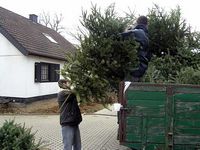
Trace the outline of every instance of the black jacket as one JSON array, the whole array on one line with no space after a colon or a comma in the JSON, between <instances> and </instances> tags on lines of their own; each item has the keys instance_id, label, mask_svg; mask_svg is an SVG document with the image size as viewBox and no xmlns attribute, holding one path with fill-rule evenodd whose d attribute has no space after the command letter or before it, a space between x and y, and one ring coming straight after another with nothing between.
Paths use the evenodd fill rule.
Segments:
<instances>
[{"instance_id":1,"label":"black jacket","mask_svg":"<svg viewBox=\"0 0 200 150\"><path fill-rule=\"evenodd\" d=\"M58 92L58 102L60 110L60 124L63 126L69 125L71 126L75 126L79 124L82 120L81 112L80 111L75 94L68 92L65 90ZM67 98L67 101L64 100Z\"/></svg>"},{"instance_id":2,"label":"black jacket","mask_svg":"<svg viewBox=\"0 0 200 150\"><path fill-rule=\"evenodd\" d=\"M149 44L148 31L145 25L140 24L135 27L136 28L131 28L131 29L122 33L121 32L121 37L122 35L123 39L132 38L138 42L140 43L140 45L138 49L138 52L139 64L138 68L131 71L131 75L134 77L139 77L139 78L143 76L146 71L148 67L148 62L150 61L151 57L151 53L148 48L149 48Z\"/></svg>"}]
</instances>

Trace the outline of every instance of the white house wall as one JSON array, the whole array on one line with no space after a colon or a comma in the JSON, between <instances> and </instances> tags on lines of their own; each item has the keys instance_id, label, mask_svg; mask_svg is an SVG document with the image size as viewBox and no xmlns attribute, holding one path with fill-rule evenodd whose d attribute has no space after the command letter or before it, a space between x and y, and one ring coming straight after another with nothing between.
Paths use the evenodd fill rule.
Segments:
<instances>
[{"instance_id":1,"label":"white house wall","mask_svg":"<svg viewBox=\"0 0 200 150\"><path fill-rule=\"evenodd\" d=\"M64 62L51 59L33 56L25 56L18 50L1 34L0 35L0 42L1 40L0 49L0 96L13 97L17 97L28 98L38 96L48 95L57 93L59 89L56 82L36 83L34 81L34 68L35 62L43 62L60 64L60 68L62 68Z\"/></svg>"}]
</instances>

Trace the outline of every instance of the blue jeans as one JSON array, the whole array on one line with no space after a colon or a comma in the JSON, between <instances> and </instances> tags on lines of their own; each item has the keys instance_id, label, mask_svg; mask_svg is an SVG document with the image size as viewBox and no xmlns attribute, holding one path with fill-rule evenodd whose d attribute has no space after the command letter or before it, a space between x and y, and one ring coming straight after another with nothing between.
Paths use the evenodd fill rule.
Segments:
<instances>
[{"instance_id":1,"label":"blue jeans","mask_svg":"<svg viewBox=\"0 0 200 150\"><path fill-rule=\"evenodd\" d=\"M72 148L73 146L73 150L81 150L81 143L80 132L78 124L77 126L62 126L62 133L64 148L64 150L72 150Z\"/></svg>"}]
</instances>

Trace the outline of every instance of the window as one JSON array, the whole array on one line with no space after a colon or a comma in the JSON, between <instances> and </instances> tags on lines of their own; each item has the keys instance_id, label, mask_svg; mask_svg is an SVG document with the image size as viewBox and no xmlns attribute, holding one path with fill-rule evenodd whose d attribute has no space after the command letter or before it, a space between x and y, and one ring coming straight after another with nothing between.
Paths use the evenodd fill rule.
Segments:
<instances>
[{"instance_id":1,"label":"window","mask_svg":"<svg viewBox=\"0 0 200 150\"><path fill-rule=\"evenodd\" d=\"M49 34L43 33L44 36L52 42L55 43L59 43L53 39Z\"/></svg>"},{"instance_id":2,"label":"window","mask_svg":"<svg viewBox=\"0 0 200 150\"><path fill-rule=\"evenodd\" d=\"M60 78L58 71L60 70L60 66L59 64L55 64L42 62L36 62L35 65L35 82L57 82Z\"/></svg>"},{"instance_id":3,"label":"window","mask_svg":"<svg viewBox=\"0 0 200 150\"><path fill-rule=\"evenodd\" d=\"M41 81L49 81L49 72L48 74L49 70L49 65L47 64L41 64Z\"/></svg>"}]
</instances>

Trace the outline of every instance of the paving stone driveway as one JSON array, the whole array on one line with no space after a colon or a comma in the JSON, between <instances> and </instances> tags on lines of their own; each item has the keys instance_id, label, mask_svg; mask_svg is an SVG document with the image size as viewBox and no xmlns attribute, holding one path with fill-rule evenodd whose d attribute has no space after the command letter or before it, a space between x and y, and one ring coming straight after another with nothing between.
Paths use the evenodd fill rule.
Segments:
<instances>
[{"instance_id":1,"label":"paving stone driveway","mask_svg":"<svg viewBox=\"0 0 200 150\"><path fill-rule=\"evenodd\" d=\"M128 148L119 145L119 143L116 139L117 135L117 127L118 129L116 115L112 112L105 109L103 110L98 112L94 114L88 115L83 115L83 120L80 126L81 135L82 143L83 150L128 150ZM19 115L15 116L9 115L0 115L0 126L2 125L5 119L11 119L15 118L16 123L25 123L26 127L32 127L33 132L37 131L36 135L37 139L42 138L45 142L45 143L49 144L48 148L51 150L62 150L62 146L61 133L59 122L59 116L57 115Z\"/></svg>"}]
</instances>

